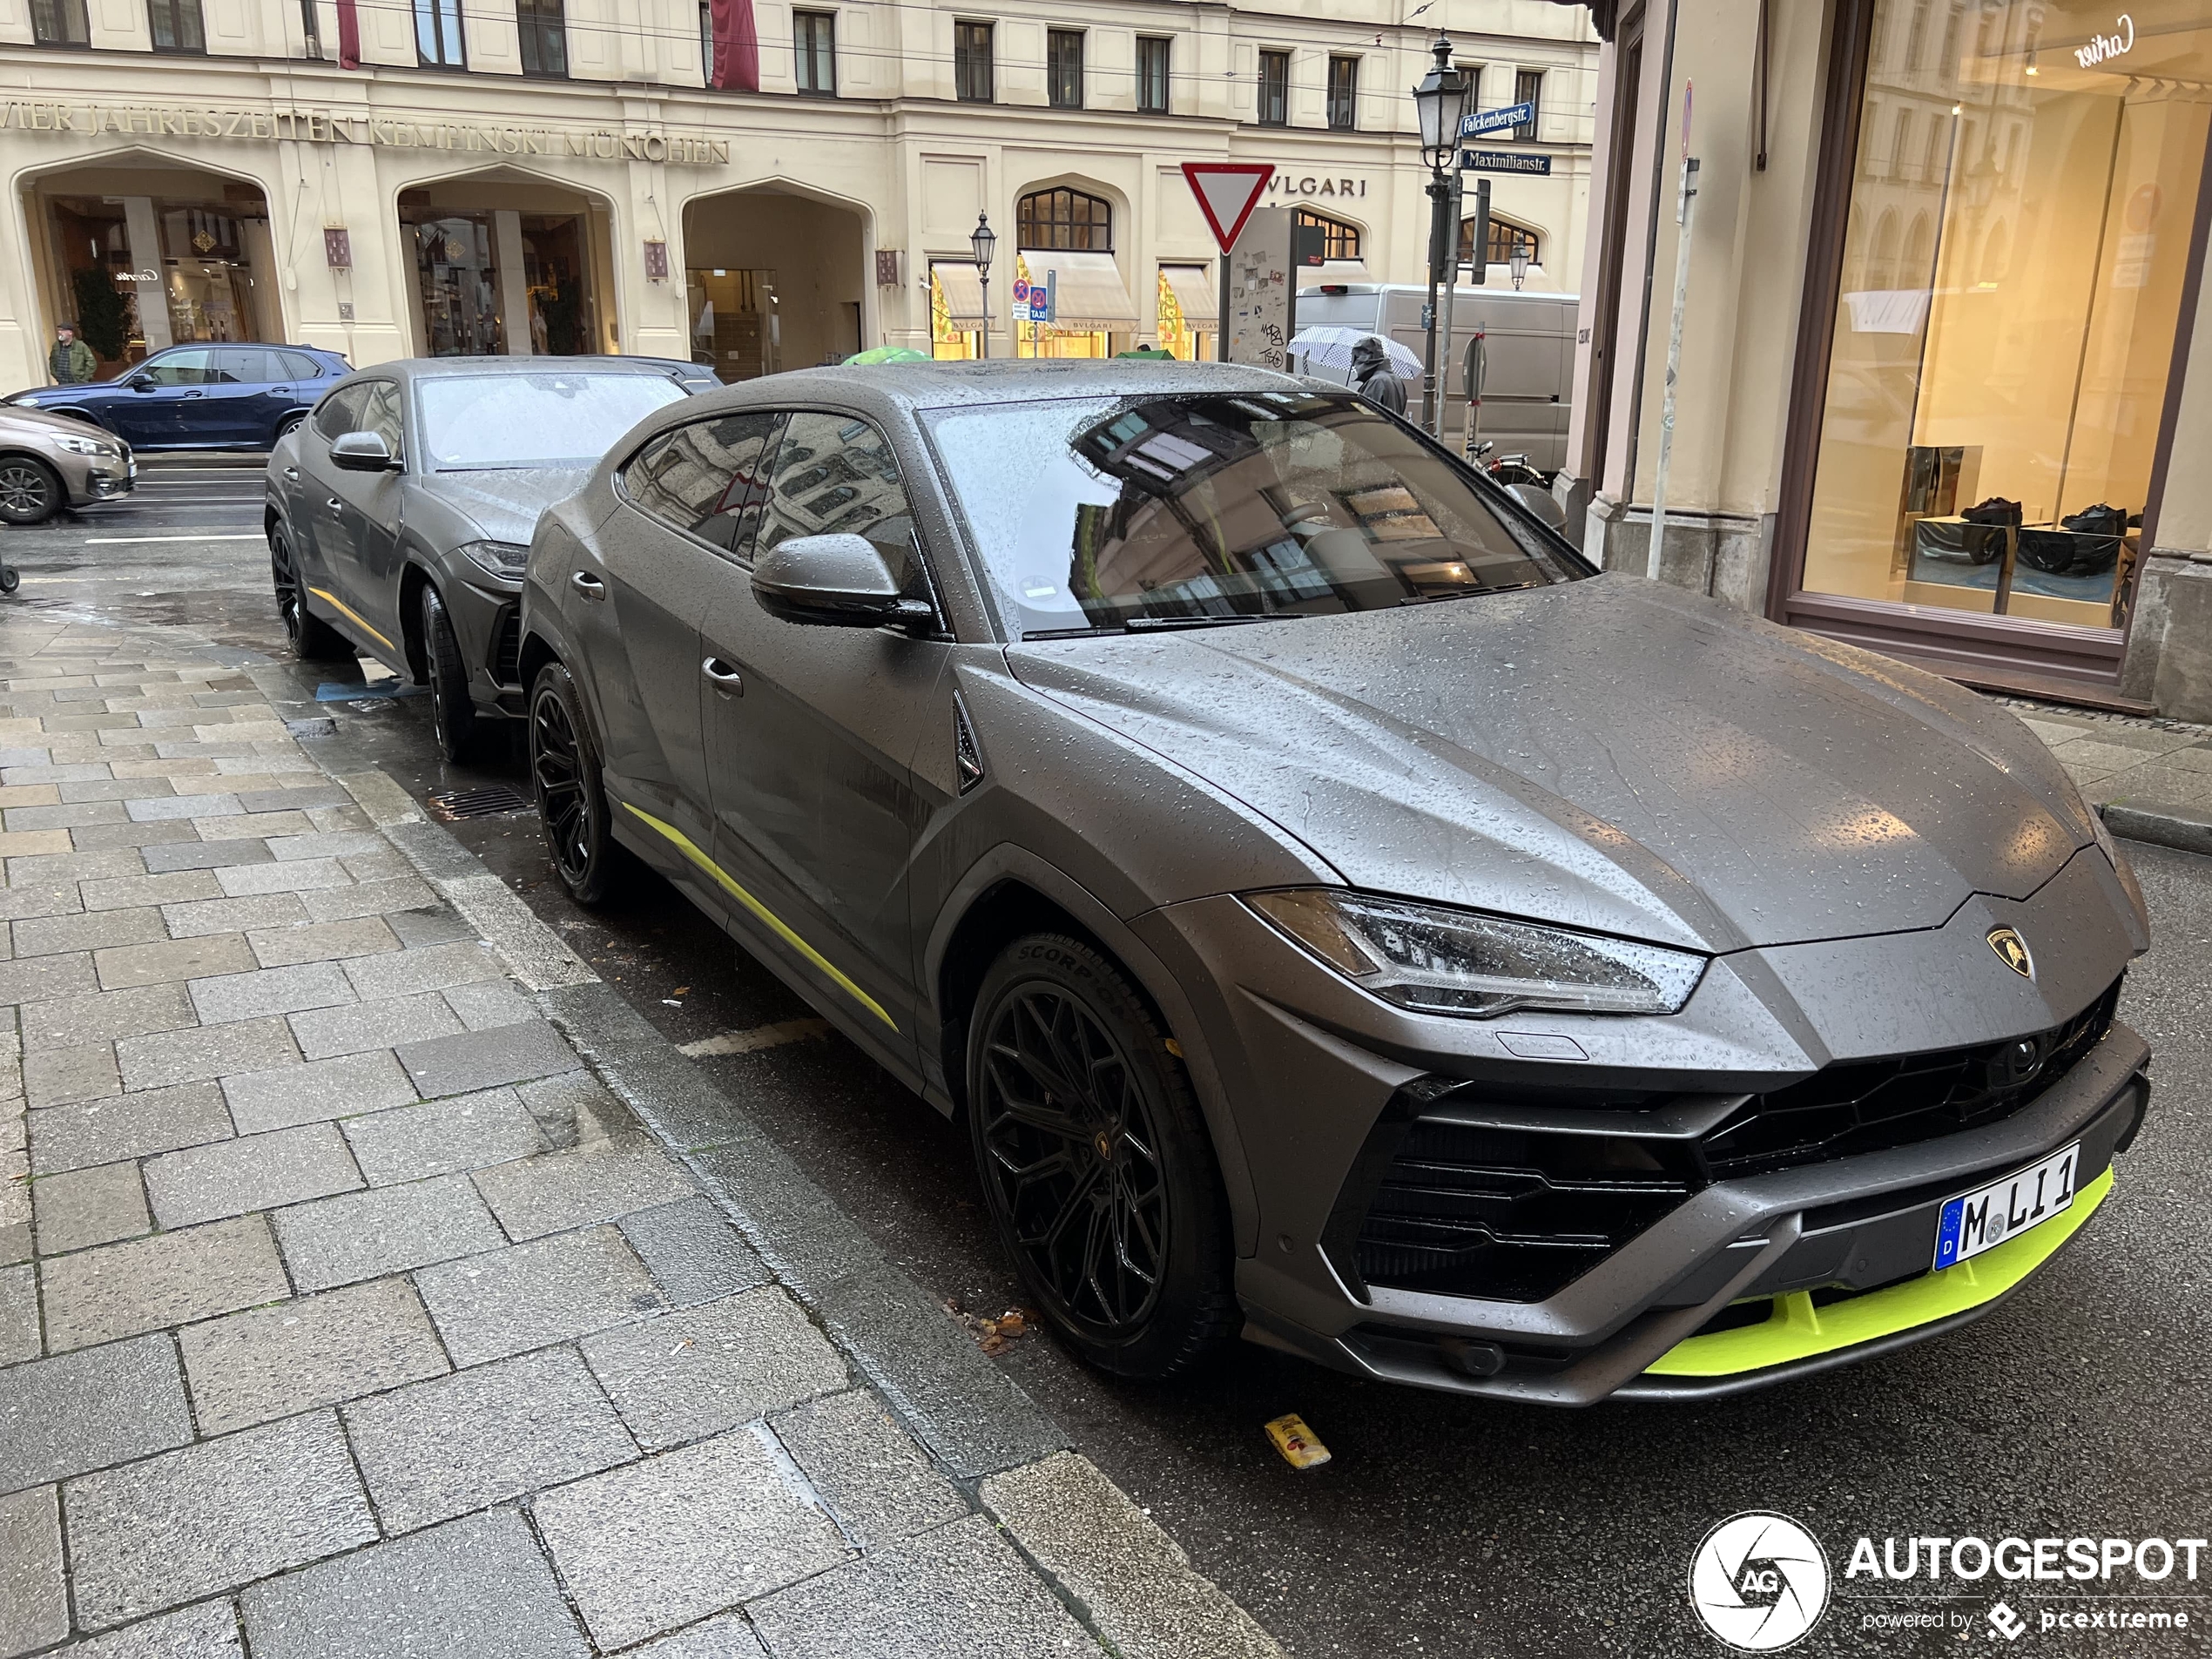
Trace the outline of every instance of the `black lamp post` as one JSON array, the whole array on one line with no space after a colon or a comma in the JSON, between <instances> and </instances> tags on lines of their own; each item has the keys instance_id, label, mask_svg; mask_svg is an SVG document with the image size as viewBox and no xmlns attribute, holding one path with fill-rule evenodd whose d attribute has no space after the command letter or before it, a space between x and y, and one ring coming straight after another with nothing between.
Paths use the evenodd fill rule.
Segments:
<instances>
[{"instance_id":1,"label":"black lamp post","mask_svg":"<svg viewBox=\"0 0 2212 1659\"><path fill-rule=\"evenodd\" d=\"M1434 62L1412 92L1416 105L1421 150L1432 172L1427 192L1432 206L1421 423L1431 432L1437 430L1437 307L1439 286L1454 265L1454 227L1451 223L1452 185L1446 175L1446 165L1453 159L1474 89L1472 78L1453 62L1453 43L1440 33L1433 48Z\"/></svg>"},{"instance_id":2,"label":"black lamp post","mask_svg":"<svg viewBox=\"0 0 2212 1659\"><path fill-rule=\"evenodd\" d=\"M982 310L981 327L979 333L980 346L979 357L988 359L989 317L988 279L997 237L988 226L987 213L980 212L977 226L971 235L972 254L979 273Z\"/></svg>"}]
</instances>

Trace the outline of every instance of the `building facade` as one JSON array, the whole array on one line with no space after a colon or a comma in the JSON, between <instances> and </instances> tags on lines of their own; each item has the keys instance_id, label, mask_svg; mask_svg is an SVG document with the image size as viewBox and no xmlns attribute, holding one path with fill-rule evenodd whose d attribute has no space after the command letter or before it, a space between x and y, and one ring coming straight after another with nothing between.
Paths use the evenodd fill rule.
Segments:
<instances>
[{"instance_id":1,"label":"building facade","mask_svg":"<svg viewBox=\"0 0 2212 1659\"><path fill-rule=\"evenodd\" d=\"M1658 573L1785 624L1878 650L1974 685L2199 720L2212 719L2212 329L2202 319L2212 115L2212 11L2196 0L1649 0L1623 9L1601 62L1592 235L1586 246L1575 413L1563 494L1587 506L1585 546L1611 568L1649 569L1654 499L1667 503ZM1670 433L1665 419L1686 157L1696 160Z\"/></svg>"},{"instance_id":2,"label":"building facade","mask_svg":"<svg viewBox=\"0 0 2212 1659\"><path fill-rule=\"evenodd\" d=\"M1440 22L1480 70L1483 105L1534 94L1537 120L1510 141L1547 171L1496 180L1494 251L1533 240L1532 288L1568 289L1581 269L1598 43L1586 10L1537 0L1449 0L1407 25L1386 0L1247 10L1159 0L1055 1L1006 13L939 3L754 3L759 91L714 88L713 5L686 0L0 0L0 159L10 234L0 240L0 381L37 383L57 322L79 320L107 372L152 350L187 341L280 340L339 349L358 366L413 354L618 352L709 360L730 380L894 344L961 355L986 347L968 239L982 212L999 235L989 351L1084 355L1157 343L1185 356L1212 349L1215 248L1178 170L1186 160L1267 160L1279 170L1271 191L1319 221L1336 276L1419 280L1426 213L1409 93ZM1057 301L1050 323L1008 322L1011 282L1051 275Z\"/></svg>"}]
</instances>

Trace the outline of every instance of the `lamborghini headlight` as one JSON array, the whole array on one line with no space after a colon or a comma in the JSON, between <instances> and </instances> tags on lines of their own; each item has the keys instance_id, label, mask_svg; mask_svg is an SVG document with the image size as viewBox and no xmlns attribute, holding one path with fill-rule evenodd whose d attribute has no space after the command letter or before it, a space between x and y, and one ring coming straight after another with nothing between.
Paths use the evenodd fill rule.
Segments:
<instances>
[{"instance_id":1,"label":"lamborghini headlight","mask_svg":"<svg viewBox=\"0 0 2212 1659\"><path fill-rule=\"evenodd\" d=\"M456 550L489 575L509 581L520 580L524 572L529 551L527 545L486 540L464 543Z\"/></svg>"},{"instance_id":2,"label":"lamborghini headlight","mask_svg":"<svg viewBox=\"0 0 2212 1659\"><path fill-rule=\"evenodd\" d=\"M1423 1013L1487 1018L1523 1008L1604 1014L1670 1014L1680 1011L1700 980L1708 959L1696 954L1473 913L1339 890L1308 889L1244 894L1244 900L1256 914L1332 969L1383 1000Z\"/></svg>"}]
</instances>

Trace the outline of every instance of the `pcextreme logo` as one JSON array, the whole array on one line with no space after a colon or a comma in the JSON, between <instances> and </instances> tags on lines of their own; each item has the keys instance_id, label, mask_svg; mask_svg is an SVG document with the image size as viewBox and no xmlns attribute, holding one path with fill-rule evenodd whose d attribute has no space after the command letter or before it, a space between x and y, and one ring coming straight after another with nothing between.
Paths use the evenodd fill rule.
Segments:
<instances>
[{"instance_id":1,"label":"pcextreme logo","mask_svg":"<svg viewBox=\"0 0 2212 1659\"><path fill-rule=\"evenodd\" d=\"M1829 1603L1831 1568L1821 1546L1804 1527L1789 1517L1768 1512L1745 1512L1722 1521L1707 1534L1692 1557L1689 1582L1690 1605L1707 1630L1723 1643L1741 1652L1777 1652L1799 1642L1817 1625Z\"/></svg>"}]
</instances>

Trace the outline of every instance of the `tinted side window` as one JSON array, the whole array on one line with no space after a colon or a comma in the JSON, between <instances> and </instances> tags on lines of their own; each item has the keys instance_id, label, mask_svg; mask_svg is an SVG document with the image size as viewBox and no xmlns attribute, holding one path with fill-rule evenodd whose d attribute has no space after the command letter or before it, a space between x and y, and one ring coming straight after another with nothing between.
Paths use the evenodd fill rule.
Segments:
<instances>
[{"instance_id":1,"label":"tinted side window","mask_svg":"<svg viewBox=\"0 0 2212 1659\"><path fill-rule=\"evenodd\" d=\"M316 360L303 354L289 352L272 354L278 361L282 371L281 378L295 381L311 381L320 377L322 371Z\"/></svg>"},{"instance_id":2,"label":"tinted side window","mask_svg":"<svg viewBox=\"0 0 2212 1659\"><path fill-rule=\"evenodd\" d=\"M390 381L368 382L368 395L357 418L357 429L374 433L382 437L390 454L397 458L404 453L399 388Z\"/></svg>"},{"instance_id":3,"label":"tinted side window","mask_svg":"<svg viewBox=\"0 0 2212 1659\"><path fill-rule=\"evenodd\" d=\"M746 554L765 498L765 470L775 449L775 433L783 417L770 412L755 412L685 424L653 441L631 462L622 475L624 490L641 509L666 523L743 556Z\"/></svg>"},{"instance_id":4,"label":"tinted side window","mask_svg":"<svg viewBox=\"0 0 2212 1659\"><path fill-rule=\"evenodd\" d=\"M341 388L322 400L316 408L314 421L316 431L327 440L333 441L348 432L358 429L356 418L369 390L369 383L361 382Z\"/></svg>"},{"instance_id":5,"label":"tinted side window","mask_svg":"<svg viewBox=\"0 0 2212 1659\"><path fill-rule=\"evenodd\" d=\"M865 421L840 415L801 412L792 415L775 458L759 545L766 549L794 536L833 533L859 534L876 545L907 596L927 598L930 590L915 549L914 523L898 465L883 435Z\"/></svg>"},{"instance_id":6,"label":"tinted side window","mask_svg":"<svg viewBox=\"0 0 2212 1659\"><path fill-rule=\"evenodd\" d=\"M143 370L160 387L204 385L212 377L210 371L211 353L204 349L185 349L166 354L149 362Z\"/></svg>"},{"instance_id":7,"label":"tinted side window","mask_svg":"<svg viewBox=\"0 0 2212 1659\"><path fill-rule=\"evenodd\" d=\"M262 385L281 378L269 361L273 354L259 348L225 347L215 350L213 379L227 383Z\"/></svg>"}]
</instances>

